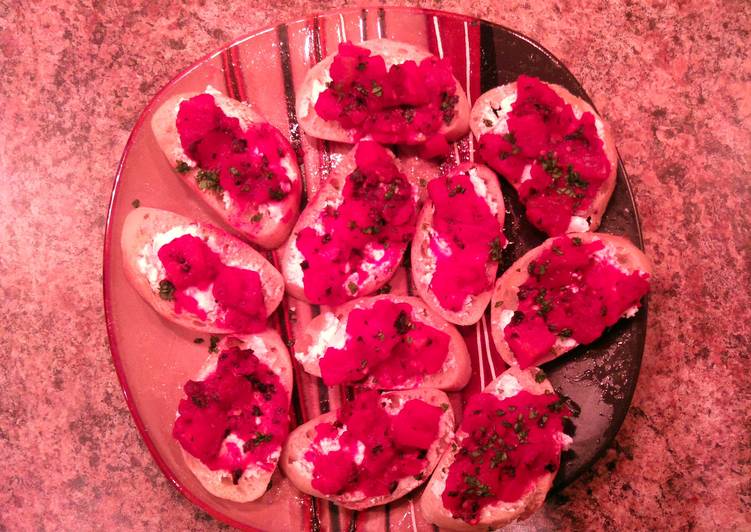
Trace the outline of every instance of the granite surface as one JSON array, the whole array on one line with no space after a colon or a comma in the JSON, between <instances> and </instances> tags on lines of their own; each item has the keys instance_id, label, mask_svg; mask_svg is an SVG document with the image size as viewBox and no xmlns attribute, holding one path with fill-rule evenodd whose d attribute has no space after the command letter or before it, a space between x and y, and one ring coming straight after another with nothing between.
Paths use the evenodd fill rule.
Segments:
<instances>
[{"instance_id":1,"label":"granite surface","mask_svg":"<svg viewBox=\"0 0 751 532\"><path fill-rule=\"evenodd\" d=\"M127 409L109 355L102 306L102 247L106 210L116 167L130 130L143 106L179 69L223 43L259 27L337 6L336 2L212 2L90 1L33 2L0 0L0 351L3 369L0 373L0 530L177 529L211 530L223 527L183 498L163 477L143 445ZM648 251L656 268L644 362L633 405L612 449L591 471L547 504L540 527L554 529L751 529L751 379L748 368L751 345L751 214L751 177L751 61L749 51L751 4L745 1L615 1L611 2L459 0L419 4L464 13L507 25L543 43L574 72L613 126L634 187Z\"/></svg>"}]
</instances>

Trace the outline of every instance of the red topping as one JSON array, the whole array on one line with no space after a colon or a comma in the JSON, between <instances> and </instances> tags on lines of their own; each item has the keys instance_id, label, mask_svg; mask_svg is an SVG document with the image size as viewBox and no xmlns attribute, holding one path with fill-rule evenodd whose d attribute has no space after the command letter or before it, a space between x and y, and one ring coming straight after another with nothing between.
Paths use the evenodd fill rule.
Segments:
<instances>
[{"instance_id":1,"label":"red topping","mask_svg":"<svg viewBox=\"0 0 751 532\"><path fill-rule=\"evenodd\" d=\"M480 139L479 151L483 160L507 179L518 191L520 199L526 206L528 219L537 228L551 235L558 235L567 232L572 215L586 209L610 174L611 166L603 148L603 143L597 132L594 115L586 111L578 120L571 107L546 84L534 77L520 76L517 82L517 97L507 118L508 134L485 133ZM526 165L531 165L531 178L522 182L522 174Z\"/></svg>"},{"instance_id":2,"label":"red topping","mask_svg":"<svg viewBox=\"0 0 751 532\"><path fill-rule=\"evenodd\" d=\"M468 435L461 440L454 463L450 466L442 501L453 517L461 519L470 524L477 524L482 508L500 501L515 502L531 489L535 482L543 475L556 472L560 464L561 443L557 435L562 432L563 418L572 414L557 394L533 395L526 391L521 391L515 396L501 400L489 393L480 393L471 397L466 406L460 430Z\"/></svg>"},{"instance_id":3,"label":"red topping","mask_svg":"<svg viewBox=\"0 0 751 532\"><path fill-rule=\"evenodd\" d=\"M486 270L489 263L500 260L500 253L506 241L497 217L491 213L489 206L485 199L477 194L467 172L462 172L446 178L433 179L428 186L428 191L435 208L433 220L434 233L430 239L430 248L436 259L436 270L429 285L442 306L450 311L458 311L462 309L467 296L479 294L491 288L493 280L488 278Z\"/></svg>"},{"instance_id":4,"label":"red topping","mask_svg":"<svg viewBox=\"0 0 751 532\"><path fill-rule=\"evenodd\" d=\"M529 277L520 287L518 292L519 306L510 323L504 328L504 336L522 369L534 365L553 348L557 337L570 338L581 344L591 343L602 334L605 328L616 323L627 310L640 304L641 299L649 290L648 274L636 271L626 274L604 257L599 257L596 253L607 248L600 239L584 245L579 238L560 237L534 261L529 264Z\"/></svg>"},{"instance_id":5,"label":"red topping","mask_svg":"<svg viewBox=\"0 0 751 532\"><path fill-rule=\"evenodd\" d=\"M342 191L343 201L338 207L327 206L319 216L322 232L311 226L299 232L296 243L305 260L301 264L305 293L311 302L321 304L339 304L358 295L359 288L372 274L373 269L383 272L393 271L401 259L403 253L414 232L416 203L413 186L404 175L400 173L387 151L375 142L365 141L358 144L355 155L356 169L347 178ZM375 252L383 256L376 260Z\"/></svg>"},{"instance_id":6,"label":"red topping","mask_svg":"<svg viewBox=\"0 0 751 532\"><path fill-rule=\"evenodd\" d=\"M281 164L282 158L289 155L288 143L273 126L265 123L249 125L244 132L237 117L228 117L216 103L212 94L200 94L180 103L176 124L184 151L197 165L200 170L197 176L198 185L202 190L227 191L232 199L244 207L281 201L293 190L290 178Z\"/></svg>"},{"instance_id":7,"label":"red topping","mask_svg":"<svg viewBox=\"0 0 751 532\"><path fill-rule=\"evenodd\" d=\"M428 449L438 436L442 409L416 399L407 401L397 415L390 415L383 409L381 396L377 392L367 391L357 396L355 400L344 404L337 414L337 422L317 424L314 445L304 457L314 464L312 486L325 495L338 495L360 491L367 497L383 496L394 492L400 480L410 476L418 476L421 480L428 462L426 458ZM341 448L325 454L321 447L322 440L336 440ZM364 446L362 461L359 465L355 459L358 454L358 441Z\"/></svg>"},{"instance_id":8,"label":"red topping","mask_svg":"<svg viewBox=\"0 0 751 532\"><path fill-rule=\"evenodd\" d=\"M194 287L200 290L205 290L213 283L212 294L221 311L216 323L220 326L240 332L259 332L265 328L266 320L266 313L260 277L255 271L224 265L219 256L207 244L204 240L192 235L183 235L162 246L157 253L166 271L166 278L160 282L160 296L165 299L175 301L175 309L179 313L184 310L207 320L207 314L198 304L197 300L185 291L189 288Z\"/></svg>"},{"instance_id":9,"label":"red topping","mask_svg":"<svg viewBox=\"0 0 751 532\"><path fill-rule=\"evenodd\" d=\"M433 374L440 370L448 353L449 341L448 335L429 326L411 319L412 308L409 304L380 300L370 308L352 310L347 321L346 331L348 340L342 349L329 347L320 361L321 374L326 385L351 384L361 381L371 375L377 388L388 389L403 385L409 381L420 382L425 375Z\"/></svg>"},{"instance_id":10,"label":"red topping","mask_svg":"<svg viewBox=\"0 0 751 532\"><path fill-rule=\"evenodd\" d=\"M458 101L455 82L449 61L430 56L424 59L418 64L413 59L386 69L383 57L377 55L371 56L370 50L348 43L341 43L330 69L331 81L326 89L319 96L314 108L322 118L339 122L343 128L356 130L356 141L369 134L378 142L386 144L419 144L436 135L443 126L450 124L456 114L455 107ZM430 152L435 155L446 155L449 151L435 145L440 140L435 140Z\"/></svg>"},{"instance_id":11,"label":"red topping","mask_svg":"<svg viewBox=\"0 0 751 532\"><path fill-rule=\"evenodd\" d=\"M179 414L173 429L173 436L186 451L203 462L209 469L231 471L236 482L248 466L252 464L267 470L273 469L275 461L270 460L270 455L279 450L288 433L288 408L287 393L276 374L255 356L251 349L232 348L224 351L219 355L216 370L202 381L188 381L183 388L187 397L181 400L178 409ZM222 444L231 433L245 443L239 445L230 441L225 444L226 450L222 452Z\"/></svg>"}]
</instances>

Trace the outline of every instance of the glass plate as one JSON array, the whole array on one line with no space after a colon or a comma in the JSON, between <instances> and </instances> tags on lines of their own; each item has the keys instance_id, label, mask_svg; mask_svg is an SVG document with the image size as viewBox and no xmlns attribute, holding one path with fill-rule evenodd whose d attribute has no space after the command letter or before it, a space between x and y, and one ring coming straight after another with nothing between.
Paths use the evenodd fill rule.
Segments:
<instances>
[{"instance_id":1,"label":"glass plate","mask_svg":"<svg viewBox=\"0 0 751 532\"><path fill-rule=\"evenodd\" d=\"M208 84L237 99L253 102L271 123L289 135L301 161L308 192L314 191L348 147L309 138L298 129L294 109L295 93L310 66L335 50L338 42L384 37L420 45L437 55L449 57L455 73L472 101L489 88L514 80L521 72L560 84L586 100L590 100L570 72L542 46L509 29L477 19L436 11L402 8L373 8L341 11L284 24L254 33L202 59L166 85L143 111L126 145L115 181L107 223L104 254L104 301L112 356L128 406L146 444L160 468L182 494L215 517L237 527L277 530L403 529L432 530L415 503L420 490L389 505L355 513L301 494L277 471L268 492L257 502L240 504L216 498L205 491L184 464L171 430L184 382L193 376L206 358L208 342L193 343L200 335L162 320L131 288L123 274L120 239L123 220L137 198L141 205L166 209L223 226L174 174L160 150L149 125L154 109L175 93L204 90ZM576 349L544 367L557 389L581 405L572 451L565 458L555 483L558 488L569 483L603 452L620 427L634 392L644 345L647 312L645 307L632 320L622 320L594 344ZM451 397L458 414L465 398L480 389L506 367L490 341L488 313L476 326L461 328L473 360L473 378L465 390ZM336 407L354 392L347 387L324 388L319 380L304 373L295 361L295 389L291 414L294 425ZM619 161L617 185L599 231L625 235L641 247L639 222L623 164ZM544 236L529 225L510 185L501 180L508 212L504 230L511 243L502 256L501 272L526 251L544 241ZM287 299L272 321L289 341L319 309ZM471 156L473 140L469 136L453 144L452 160L465 161ZM399 272L393 284L396 288L408 286L406 271Z\"/></svg>"}]
</instances>

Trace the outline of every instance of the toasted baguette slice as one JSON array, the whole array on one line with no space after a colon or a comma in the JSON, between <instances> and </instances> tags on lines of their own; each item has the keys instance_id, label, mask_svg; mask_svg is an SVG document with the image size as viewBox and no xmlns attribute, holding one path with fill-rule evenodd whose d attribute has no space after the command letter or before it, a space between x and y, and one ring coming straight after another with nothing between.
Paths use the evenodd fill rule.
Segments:
<instances>
[{"instance_id":1,"label":"toasted baguette slice","mask_svg":"<svg viewBox=\"0 0 751 532\"><path fill-rule=\"evenodd\" d=\"M442 495L445 489L449 471L461 446L457 445L451 447L442 457L422 495L419 502L424 516L428 521L442 528L460 531L478 531L493 530L507 525L518 520L524 520L536 511L542 506L555 477L555 473L546 473L538 478L532 489L525 493L520 500L512 503L500 501L482 508L479 522L473 526L459 518L455 518L442 502ZM511 397L523 390L535 395L540 395L555 392L548 379L537 380L539 370L535 368L524 370L515 367L511 367L486 386L483 392L495 395L500 399ZM559 435L559 443L564 450L571 442L570 437L562 432ZM459 444L468 434L458 428L454 441Z\"/></svg>"},{"instance_id":2,"label":"toasted baguette slice","mask_svg":"<svg viewBox=\"0 0 751 532\"><path fill-rule=\"evenodd\" d=\"M322 313L309 322L297 339L295 345L295 356L307 373L321 377L320 360L324 355L328 347L337 344L340 348L346 340L347 321L352 310L372 308L376 302L384 300L408 304L412 307L411 320L427 325L450 336L448 353L441 369L436 373L424 375L419 381L411 380L391 389L432 388L450 391L462 389L467 383L471 375L471 363L464 339L456 329L429 309L421 300L415 297L390 295L379 295L360 299L347 303L331 311ZM371 374L362 384L365 388L380 388L378 383Z\"/></svg>"},{"instance_id":3,"label":"toasted baguette slice","mask_svg":"<svg viewBox=\"0 0 751 532\"><path fill-rule=\"evenodd\" d=\"M315 106L320 94L327 88L326 84L331 81L330 68L336 55L336 52L325 58L308 71L302 85L298 91L296 110L299 124L308 135L327 140L345 143L355 143L357 136L357 131L344 129L337 121L324 119L317 114ZM382 56L387 69L411 59L417 63L432 55L428 51L413 45L386 39L372 39L355 44L359 47L366 48L374 55ZM456 79L456 95L459 99L455 108L457 112L450 124L444 126L437 132L444 135L448 141L453 141L465 135L468 131L469 105L466 94Z\"/></svg>"},{"instance_id":4,"label":"toasted baguette slice","mask_svg":"<svg viewBox=\"0 0 751 532\"><path fill-rule=\"evenodd\" d=\"M163 317L187 328L209 333L230 333L237 332L220 326L212 319L203 320L198 316L186 311L179 313L175 312L175 303L161 298L159 292L159 282L164 278L165 272L157 253L161 246L184 234L193 234L207 241L214 252L219 254L222 262L255 271L260 275L263 290L266 315L270 315L280 303L284 292L283 280L279 272L261 255L250 246L216 227L194 221L172 212L154 208L141 207L131 211L125 219L121 239L124 269L126 277L139 294Z\"/></svg>"},{"instance_id":5,"label":"toasted baguette slice","mask_svg":"<svg viewBox=\"0 0 751 532\"><path fill-rule=\"evenodd\" d=\"M493 282L497 276L498 262L488 261L486 267L489 290L473 296L469 296L462 310L454 311L443 307L430 286L436 267L436 257L430 249L431 232L435 207L431 201L427 200L418 218L417 226L411 249L412 278L418 295L427 303L430 308L447 321L459 325L470 325L476 323L483 315L491 298ZM503 229L505 212L504 202L498 179L492 170L483 165L475 163L461 163L452 174L471 172L485 184L485 198L489 205L495 205L497 221Z\"/></svg>"},{"instance_id":6,"label":"toasted baguette slice","mask_svg":"<svg viewBox=\"0 0 751 532\"><path fill-rule=\"evenodd\" d=\"M276 130L277 137L284 151L281 163L287 174L292 186L290 193L279 202L268 202L255 205L241 206L234 202L227 191L219 192L211 190L201 190L196 179L199 169L195 163L183 150L176 123L180 103L201 93L187 93L176 95L170 98L159 107L152 118L151 124L154 135L170 165L177 170L177 165L181 162L187 165L187 169L175 172L189 188L218 214L228 224L251 242L267 249L273 249L282 244L287 237L299 214L302 189L301 177L295 154L286 138ZM223 95L210 86L204 92L213 96L216 104L226 116L238 119L244 131L253 125L267 124L267 121L248 104Z\"/></svg>"},{"instance_id":7,"label":"toasted baguette slice","mask_svg":"<svg viewBox=\"0 0 751 532\"><path fill-rule=\"evenodd\" d=\"M269 463L274 468L268 469L250 465L235 484L232 472L223 470L211 470L208 466L181 447L183 458L187 466L208 492L217 497L238 502L248 502L258 499L266 492L269 482L275 470L281 451L281 443L278 450L271 454ZM210 355L194 380L199 381L204 380L217 369L218 358L222 351L234 347L242 349L252 349L256 357L270 368L279 378L286 392L288 406L291 399L293 380L292 366L286 346L276 331L268 330L252 336L224 337L218 345L218 353ZM239 438L232 436L240 447L244 442ZM224 440L229 441L230 435Z\"/></svg>"},{"instance_id":8,"label":"toasted baguette slice","mask_svg":"<svg viewBox=\"0 0 751 532\"><path fill-rule=\"evenodd\" d=\"M410 399L419 399L431 405L446 408L439 421L439 434L428 450L426 457L428 464L422 472L422 479L418 480L413 476L402 478L393 492L389 495L374 497L365 497L360 493L347 493L337 496L327 496L312 487L313 466L305 457L306 452L310 449L316 436L315 427L321 423L333 423L337 418L337 412L328 412L301 425L291 432L282 453L280 464L283 471L293 484L301 491L310 495L331 501L340 506L354 510L360 510L389 503L405 495L425 482L452 439L455 420L448 397L444 392L434 389L425 388L421 389L387 392L381 396L382 400L389 402L395 413Z\"/></svg>"},{"instance_id":9,"label":"toasted baguette slice","mask_svg":"<svg viewBox=\"0 0 751 532\"><path fill-rule=\"evenodd\" d=\"M347 177L356 169L355 156L356 146L343 157L336 168L321 186L318 192L302 212L287 242L280 248L281 260L281 269L285 282L287 292L295 298L314 304L322 302L309 300L305 293L303 281L304 274L301 265L305 258L296 245L298 235L303 229L315 226L321 214L327 206L337 206L341 203L343 190ZM356 291L350 291L350 300L371 294L386 284L395 272L401 262L407 243L393 243L386 252L385 258L371 268L370 273L362 283L358 278ZM394 162L399 170L413 185L413 198L419 208L425 193L425 183L434 177L435 166L413 158L404 159L394 158Z\"/></svg>"},{"instance_id":10,"label":"toasted baguette slice","mask_svg":"<svg viewBox=\"0 0 751 532\"><path fill-rule=\"evenodd\" d=\"M529 278L528 267L530 262L535 260L545 250L551 247L556 238L550 238L518 259L496 282L491 303L491 332L494 343L504 361L511 366L519 364L504 337L504 330L514 312L519 307L518 289ZM602 241L606 247L612 249L612 256L619 266L631 272L640 271L651 275L652 271L651 263L645 254L624 237L601 233L570 233L565 237L581 239L583 244L598 240ZM568 342L556 344L549 355L537 361L537 366L546 363L566 353L578 345L572 338ZM633 316L629 311L624 316Z\"/></svg>"},{"instance_id":11,"label":"toasted baguette slice","mask_svg":"<svg viewBox=\"0 0 751 532\"><path fill-rule=\"evenodd\" d=\"M603 150L610 164L610 173L605 181L601 185L592 201L587 208L574 213L569 226L569 232L595 231L599 226L615 187L618 164L618 157L611 129L590 104L570 93L567 89L555 84L548 84L566 103L571 105L577 119L587 112L594 116L598 135L603 143ZM470 127L474 135L478 140L486 133L504 134L508 132L507 120L513 104L516 100L516 81L487 91L475 101L470 114Z\"/></svg>"}]
</instances>

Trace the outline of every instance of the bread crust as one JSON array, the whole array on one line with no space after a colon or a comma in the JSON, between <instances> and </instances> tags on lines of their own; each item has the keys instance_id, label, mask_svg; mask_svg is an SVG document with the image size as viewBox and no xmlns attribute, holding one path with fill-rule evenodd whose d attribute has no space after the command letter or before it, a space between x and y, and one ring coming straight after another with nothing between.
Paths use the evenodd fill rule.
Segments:
<instances>
[{"instance_id":1,"label":"bread crust","mask_svg":"<svg viewBox=\"0 0 751 532\"><path fill-rule=\"evenodd\" d=\"M504 310L514 311L519 307L518 293L519 287L530 277L527 269L530 262L537 259L543 251L551 247L557 237L548 239L539 246L529 251L515 262L496 282L491 301L491 332L494 343L504 361L510 365L518 365L514 355L505 339L501 323L501 315ZM641 250L624 237L602 233L571 233L565 236L572 238L579 237L584 244L600 239L605 245L614 248L614 254L619 264L630 271L643 271L651 276L652 272L651 263ZM560 356L573 349L575 345L570 347L556 346L549 355L537 362L539 366Z\"/></svg>"},{"instance_id":2,"label":"bread crust","mask_svg":"<svg viewBox=\"0 0 751 532\"><path fill-rule=\"evenodd\" d=\"M531 490L524 494L520 500L512 503L497 502L482 509L479 522L473 526L460 519L454 518L444 506L441 498L450 467L455 460L459 446L456 451L449 450L443 455L419 501L424 517L430 522L442 528L460 531L476 531L500 528L513 522L526 519L542 506L546 496L552 486L554 473L546 473L538 479ZM540 370L533 368L522 370L513 365L484 388L483 392L503 397L498 393L507 391L503 385L508 376L513 376L524 391L537 395L555 391L547 378L538 383L535 378ZM459 428L454 439L459 443L467 434Z\"/></svg>"},{"instance_id":3,"label":"bread crust","mask_svg":"<svg viewBox=\"0 0 751 532\"><path fill-rule=\"evenodd\" d=\"M303 274L300 264L304 257L295 244L299 233L305 228L314 226L320 214L327 205L337 205L341 198L346 179L356 168L355 157L356 146L345 155L334 170L320 187L317 193L302 212L288 239L280 249L280 264L287 292L297 299L311 303L304 291ZM393 158L398 169L410 182L413 187L418 209L425 194L425 178L437 167L411 156L410 158ZM386 284L396 271L402 260L385 263L378 268L374 268L372 273L351 297L353 299L371 294ZM406 243L392 243L391 248L400 249L399 256L402 256L407 247Z\"/></svg>"},{"instance_id":4,"label":"bread crust","mask_svg":"<svg viewBox=\"0 0 751 532\"><path fill-rule=\"evenodd\" d=\"M336 418L336 412L330 412L317 417L296 428L289 436L281 456L280 465L285 474L300 491L319 498L331 501L340 506L353 510L360 510L389 503L405 495L425 482L433 470L452 439L455 422L455 417L447 395L439 390L427 388L387 392L380 397L394 401L406 402L411 399L420 399L434 406L449 405L440 418L438 436L429 449L426 457L428 461L422 480L418 480L411 476L401 479L395 491L389 495L354 500L345 496L326 496L312 487L312 469L308 470L304 464L311 464L304 459L304 455L310 447L315 436L315 425L325 422L333 422Z\"/></svg>"},{"instance_id":5,"label":"bread crust","mask_svg":"<svg viewBox=\"0 0 751 532\"><path fill-rule=\"evenodd\" d=\"M615 187L618 167L618 156L610 125L604 121L591 105L573 94L563 87L557 84L547 83L566 103L571 105L577 117L586 112L591 113L595 118L598 135L603 142L603 150L610 164L610 172L607 178L600 186L590 205L585 209L577 211L573 214L589 221L589 231L595 232L599 226ZM482 135L490 132L507 133L506 123L509 113L502 111L497 114L487 112L491 108L498 110L505 99L516 95L516 81L508 84L491 89L480 96L475 102L470 113L470 127L475 137L479 140ZM485 124L485 120L490 120L489 124Z\"/></svg>"},{"instance_id":6,"label":"bread crust","mask_svg":"<svg viewBox=\"0 0 751 532\"><path fill-rule=\"evenodd\" d=\"M205 380L216 368L219 354L230 347L250 348L254 350L254 354L278 376L287 396L287 408L291 400L293 381L292 365L286 346L276 331L268 330L256 335L250 335L226 337L220 341L217 352L209 356L194 380ZM207 491L217 497L237 502L248 502L258 499L267 491L267 487L277 465L278 457L271 471L260 468L247 468L236 484L233 483L232 473L228 471L210 469L201 461L180 447L186 465ZM265 347L265 352L259 349L259 345Z\"/></svg>"},{"instance_id":7,"label":"bread crust","mask_svg":"<svg viewBox=\"0 0 751 532\"><path fill-rule=\"evenodd\" d=\"M338 122L325 120L317 114L314 107L319 95L325 88L327 82L331 80L329 71L335 57L338 52L334 52L319 62L309 70L298 92L296 107L298 121L305 133L314 137L337 142L354 143L357 133L353 130L346 130ZM418 63L431 55L427 50L413 45L387 39L374 39L356 43L357 46L370 50L372 54L382 56L388 70L393 64L400 64L411 59ZM450 124L442 126L439 132L445 135L448 141L453 141L465 135L468 131L469 105L466 94L455 76L456 94L459 98L455 108L458 112Z\"/></svg>"},{"instance_id":8,"label":"bread crust","mask_svg":"<svg viewBox=\"0 0 751 532\"><path fill-rule=\"evenodd\" d=\"M422 380L412 385L397 386L390 389L433 388L449 391L461 390L467 384L471 376L471 364L468 351L463 338L454 326L435 314L417 297L385 294L353 300L328 312L321 313L308 323L297 339L295 345L296 351L295 355L305 371L315 376L321 377L319 360L310 360L308 355L310 348L316 341L331 315L335 316L340 323L339 327L344 329L350 313L355 309L371 308L379 301L387 300L396 303L405 303L412 306L412 319L423 323L449 335L448 354L443 366L438 372L422 376ZM366 388L377 388L373 378L369 377L360 385Z\"/></svg>"},{"instance_id":9,"label":"bread crust","mask_svg":"<svg viewBox=\"0 0 751 532\"><path fill-rule=\"evenodd\" d=\"M498 269L498 263L489 261L486 266L486 274L490 288L483 292L471 297L469 306L458 311L452 311L443 307L430 286L437 259L429 249L430 239L429 231L432 227L435 206L428 198L419 215L416 229L411 248L411 272L416 291L431 309L444 319L458 325L470 325L476 323L483 315L491 298L492 288ZM478 175L484 181L489 196L493 198L497 206L496 217L502 229L504 225L505 209L502 193L495 173L483 164L466 162L459 165L451 174L456 174L475 169Z\"/></svg>"},{"instance_id":10,"label":"bread crust","mask_svg":"<svg viewBox=\"0 0 751 532\"><path fill-rule=\"evenodd\" d=\"M145 247L151 245L155 236L178 226L188 226L195 227L201 236L213 238L222 262L236 261L259 273L264 294L263 295L267 316L273 312L281 301L284 291L283 280L280 273L261 255L250 246L220 229L209 224L200 223L175 213L161 209L140 207L131 211L125 219L121 236L121 245L125 276L141 297L150 304L155 311L168 320L187 328L206 333L231 333L235 332L187 312L176 313L174 302L162 300L157 289L153 288L147 276L139 269L139 258Z\"/></svg>"},{"instance_id":11,"label":"bread crust","mask_svg":"<svg viewBox=\"0 0 751 532\"><path fill-rule=\"evenodd\" d=\"M272 213L269 202L256 207L243 209L235 204L225 205L223 195L212 191L200 190L196 180L198 170L183 149L176 124L177 115L180 103L202 93L196 92L175 95L164 102L155 112L151 121L152 129L158 144L174 171L177 161L183 161L192 166L187 172L181 173L175 171L176 175L199 197L217 213L224 221L250 241L267 249L274 249L281 245L287 237L299 214L302 191L302 179L295 155L287 138L275 129L277 138L284 148L285 154L282 158L292 186L291 192L282 200L273 205L277 206ZM248 104L223 95L209 86L203 93L212 94L216 103L226 115L239 119L241 127L245 130L250 126L268 122ZM277 210L281 212L281 219L277 220L279 216ZM261 219L256 219L259 213Z\"/></svg>"}]
</instances>

